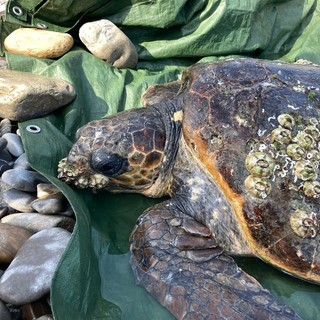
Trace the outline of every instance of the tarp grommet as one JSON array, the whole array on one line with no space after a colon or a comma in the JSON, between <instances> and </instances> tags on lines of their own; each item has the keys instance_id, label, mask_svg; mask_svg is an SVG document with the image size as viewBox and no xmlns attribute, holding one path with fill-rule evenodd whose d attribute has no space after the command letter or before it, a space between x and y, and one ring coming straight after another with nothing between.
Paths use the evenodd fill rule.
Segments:
<instances>
[{"instance_id":1,"label":"tarp grommet","mask_svg":"<svg viewBox=\"0 0 320 320\"><path fill-rule=\"evenodd\" d=\"M36 23L36 27L40 29L47 29L48 28L46 24L42 23Z\"/></svg>"},{"instance_id":2,"label":"tarp grommet","mask_svg":"<svg viewBox=\"0 0 320 320\"><path fill-rule=\"evenodd\" d=\"M22 16L23 14L23 10L18 6L13 6L12 8L12 12L17 16Z\"/></svg>"},{"instance_id":3,"label":"tarp grommet","mask_svg":"<svg viewBox=\"0 0 320 320\"><path fill-rule=\"evenodd\" d=\"M39 126L35 125L28 125L26 128L27 131L31 133L38 133L42 130L41 129Z\"/></svg>"}]
</instances>

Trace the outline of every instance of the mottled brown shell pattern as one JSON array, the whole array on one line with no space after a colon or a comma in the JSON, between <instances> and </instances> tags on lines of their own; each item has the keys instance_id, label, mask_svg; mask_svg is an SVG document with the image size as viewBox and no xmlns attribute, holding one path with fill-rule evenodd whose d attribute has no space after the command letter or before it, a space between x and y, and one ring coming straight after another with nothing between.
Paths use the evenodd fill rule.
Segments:
<instances>
[{"instance_id":1,"label":"mottled brown shell pattern","mask_svg":"<svg viewBox=\"0 0 320 320\"><path fill-rule=\"evenodd\" d=\"M203 64L195 65L185 72L182 81L185 87L183 133L189 147L218 183L233 208L251 246L258 256L278 267L310 281L320 282L320 174L319 170L320 154L320 127L319 123L320 99L320 68L312 65L299 65L246 59L226 61L218 64Z\"/></svg>"}]
</instances>

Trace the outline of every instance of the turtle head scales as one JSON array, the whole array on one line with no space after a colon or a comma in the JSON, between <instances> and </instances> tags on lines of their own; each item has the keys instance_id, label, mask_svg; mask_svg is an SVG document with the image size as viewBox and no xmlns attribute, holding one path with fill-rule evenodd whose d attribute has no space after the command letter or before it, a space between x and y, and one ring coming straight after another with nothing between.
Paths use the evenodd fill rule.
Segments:
<instances>
[{"instance_id":1,"label":"turtle head scales","mask_svg":"<svg viewBox=\"0 0 320 320\"><path fill-rule=\"evenodd\" d=\"M164 151L166 144L166 133L165 126L158 110L154 108L144 108L123 112L101 120L93 120L78 130L76 135L78 139L70 151L67 157L61 160L58 167L59 178L80 188L105 189L114 192L124 191L144 193L148 195L160 195L164 190L160 192L151 190L159 176L163 177L163 169Z\"/></svg>"}]
</instances>

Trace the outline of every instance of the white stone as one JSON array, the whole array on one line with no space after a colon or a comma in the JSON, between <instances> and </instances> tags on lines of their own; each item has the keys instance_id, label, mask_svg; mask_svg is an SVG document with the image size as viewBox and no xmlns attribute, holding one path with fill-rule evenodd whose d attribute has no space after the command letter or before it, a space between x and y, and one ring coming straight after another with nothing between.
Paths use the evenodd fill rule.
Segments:
<instances>
[{"instance_id":1,"label":"white stone","mask_svg":"<svg viewBox=\"0 0 320 320\"><path fill-rule=\"evenodd\" d=\"M91 53L118 68L135 68L138 61L138 56L135 48L133 44L130 40L118 27L108 20L102 19L102 20L86 23L79 29L79 37Z\"/></svg>"},{"instance_id":2,"label":"white stone","mask_svg":"<svg viewBox=\"0 0 320 320\"><path fill-rule=\"evenodd\" d=\"M67 52L72 48L74 42L71 34L38 29L34 28L19 28L14 31L6 37L4 41L4 45L7 51L14 53L26 55L41 58L57 58L61 56Z\"/></svg>"}]
</instances>

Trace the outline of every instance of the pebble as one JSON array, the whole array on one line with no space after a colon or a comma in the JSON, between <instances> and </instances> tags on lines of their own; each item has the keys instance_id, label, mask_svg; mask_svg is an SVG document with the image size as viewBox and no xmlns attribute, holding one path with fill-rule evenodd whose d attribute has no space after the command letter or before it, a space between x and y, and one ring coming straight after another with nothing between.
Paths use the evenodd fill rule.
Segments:
<instances>
[{"instance_id":1,"label":"pebble","mask_svg":"<svg viewBox=\"0 0 320 320\"><path fill-rule=\"evenodd\" d=\"M69 103L75 98L76 94L71 84L63 80L47 77L26 72L11 70L0 70L0 90L1 94L0 107L0 117L16 121L23 121L35 118L41 117Z\"/></svg>"},{"instance_id":2,"label":"pebble","mask_svg":"<svg viewBox=\"0 0 320 320\"><path fill-rule=\"evenodd\" d=\"M32 170L32 169L27 159L27 157L26 153L24 153L15 160L13 168L21 168L27 170Z\"/></svg>"},{"instance_id":3,"label":"pebble","mask_svg":"<svg viewBox=\"0 0 320 320\"><path fill-rule=\"evenodd\" d=\"M21 156L24 152L24 150L22 142L21 137L14 133L6 133L2 136L7 142L6 150L15 157L17 157Z\"/></svg>"},{"instance_id":4,"label":"pebble","mask_svg":"<svg viewBox=\"0 0 320 320\"><path fill-rule=\"evenodd\" d=\"M12 188L3 192L3 198L5 202L6 202L8 206L20 212L32 212L33 210L31 204L35 199L36 201L36 195L34 194L25 192L18 190Z\"/></svg>"},{"instance_id":5,"label":"pebble","mask_svg":"<svg viewBox=\"0 0 320 320\"><path fill-rule=\"evenodd\" d=\"M70 34L51 31L38 29L34 28L19 28L14 31L6 37L4 41L4 45L7 51L14 53L26 55L41 58L56 58L60 57L71 49L73 45L74 41Z\"/></svg>"},{"instance_id":6,"label":"pebble","mask_svg":"<svg viewBox=\"0 0 320 320\"><path fill-rule=\"evenodd\" d=\"M42 182L47 182L48 180L38 172L29 170L26 170L22 168L15 168L6 171L2 174L2 178L3 182L15 189L22 191L31 192L36 192L37 190L37 185Z\"/></svg>"},{"instance_id":7,"label":"pebble","mask_svg":"<svg viewBox=\"0 0 320 320\"><path fill-rule=\"evenodd\" d=\"M70 239L71 233L61 228L49 228L41 231L30 237L22 246L13 260L0 279L0 300L16 305L21 305L35 301L49 293L52 278L62 254L66 247Z\"/></svg>"},{"instance_id":8,"label":"pebble","mask_svg":"<svg viewBox=\"0 0 320 320\"><path fill-rule=\"evenodd\" d=\"M10 312L4 303L0 300L0 319L3 320L12 320L11 314Z\"/></svg>"},{"instance_id":9,"label":"pebble","mask_svg":"<svg viewBox=\"0 0 320 320\"><path fill-rule=\"evenodd\" d=\"M64 210L64 202L63 200L65 199L62 193L56 193L34 200L31 204L34 210L42 214L58 214Z\"/></svg>"},{"instance_id":10,"label":"pebble","mask_svg":"<svg viewBox=\"0 0 320 320\"><path fill-rule=\"evenodd\" d=\"M62 194L60 191L57 187L50 183L39 183L37 186L37 197L39 198L43 198L48 196L51 195L58 193Z\"/></svg>"},{"instance_id":11,"label":"pebble","mask_svg":"<svg viewBox=\"0 0 320 320\"><path fill-rule=\"evenodd\" d=\"M0 220L2 223L6 223L10 224L27 229L35 233L48 228L59 227L71 231L73 230L75 223L74 219L66 216L60 215L46 215L39 213L30 212L28 213L23 212L21 213L15 213L7 215Z\"/></svg>"},{"instance_id":12,"label":"pebble","mask_svg":"<svg viewBox=\"0 0 320 320\"><path fill-rule=\"evenodd\" d=\"M12 261L16 254L19 249L27 239L31 237L33 233L23 228L4 223L0 223L0 264L8 264Z\"/></svg>"},{"instance_id":13,"label":"pebble","mask_svg":"<svg viewBox=\"0 0 320 320\"><path fill-rule=\"evenodd\" d=\"M135 68L138 61L138 54L133 44L127 36L114 24L110 21L105 19L86 23L79 28L79 36L81 40L92 54L104 60L118 68Z\"/></svg>"}]
</instances>

